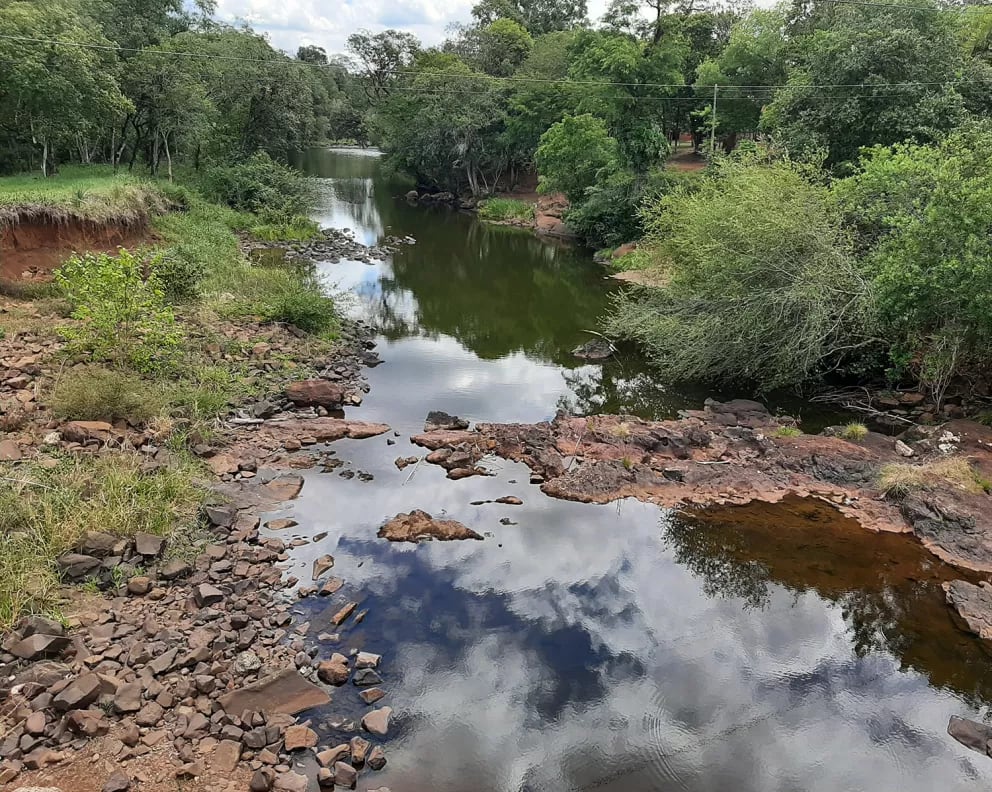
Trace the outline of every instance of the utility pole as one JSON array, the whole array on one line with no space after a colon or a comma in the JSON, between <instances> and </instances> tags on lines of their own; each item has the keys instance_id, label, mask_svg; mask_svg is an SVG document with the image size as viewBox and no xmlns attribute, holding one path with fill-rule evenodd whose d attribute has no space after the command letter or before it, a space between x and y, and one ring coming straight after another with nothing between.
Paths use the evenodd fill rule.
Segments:
<instances>
[{"instance_id":1,"label":"utility pole","mask_svg":"<svg viewBox=\"0 0 992 792\"><path fill-rule=\"evenodd\" d=\"M710 147L711 161L715 153L715 131L717 123L717 99L718 85L714 84L714 89L712 109L711 128L711 145Z\"/></svg>"}]
</instances>

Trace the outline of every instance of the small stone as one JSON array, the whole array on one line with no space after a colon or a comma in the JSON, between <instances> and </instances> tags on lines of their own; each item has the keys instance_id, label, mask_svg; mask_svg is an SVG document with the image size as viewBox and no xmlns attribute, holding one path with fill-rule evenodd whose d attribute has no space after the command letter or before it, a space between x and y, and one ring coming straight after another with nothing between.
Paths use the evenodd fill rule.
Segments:
<instances>
[{"instance_id":1,"label":"small stone","mask_svg":"<svg viewBox=\"0 0 992 792\"><path fill-rule=\"evenodd\" d=\"M61 635L45 635L36 633L14 643L10 648L10 653L19 658L27 660L34 660L46 657L54 657L60 655L68 646L70 642L67 636Z\"/></svg>"},{"instance_id":2,"label":"small stone","mask_svg":"<svg viewBox=\"0 0 992 792\"><path fill-rule=\"evenodd\" d=\"M325 554L316 559L313 563L312 570L312 580L316 581L334 566L334 557L329 554Z\"/></svg>"},{"instance_id":3,"label":"small stone","mask_svg":"<svg viewBox=\"0 0 992 792\"><path fill-rule=\"evenodd\" d=\"M354 789L356 785L358 773L353 766L347 763L338 761L334 766L335 780L336 785L348 789Z\"/></svg>"},{"instance_id":4,"label":"small stone","mask_svg":"<svg viewBox=\"0 0 992 792\"><path fill-rule=\"evenodd\" d=\"M353 613L356 608L358 603L354 602L349 602L336 613L332 616L331 621L335 626L339 626Z\"/></svg>"},{"instance_id":5,"label":"small stone","mask_svg":"<svg viewBox=\"0 0 992 792\"><path fill-rule=\"evenodd\" d=\"M37 736L43 734L47 723L46 717L44 711L38 711L32 713L26 720L24 724L24 729L26 733Z\"/></svg>"},{"instance_id":6,"label":"small stone","mask_svg":"<svg viewBox=\"0 0 992 792\"><path fill-rule=\"evenodd\" d=\"M148 559L157 558L162 552L166 541L161 537L142 532L135 535L135 551L140 555Z\"/></svg>"},{"instance_id":7,"label":"small stone","mask_svg":"<svg viewBox=\"0 0 992 792\"><path fill-rule=\"evenodd\" d=\"M93 737L105 734L109 731L110 723L100 715L90 710L74 710L67 715L66 724L73 733L89 737Z\"/></svg>"},{"instance_id":8,"label":"small stone","mask_svg":"<svg viewBox=\"0 0 992 792\"><path fill-rule=\"evenodd\" d=\"M377 771L383 768L387 762L387 761L384 749L380 746L374 746L369 753L365 764L372 770Z\"/></svg>"},{"instance_id":9,"label":"small stone","mask_svg":"<svg viewBox=\"0 0 992 792\"><path fill-rule=\"evenodd\" d=\"M317 675L320 680L328 684L337 686L343 684L347 681L350 674L347 658L339 653L335 653L329 660L323 661L318 665Z\"/></svg>"},{"instance_id":10,"label":"small stone","mask_svg":"<svg viewBox=\"0 0 992 792\"><path fill-rule=\"evenodd\" d=\"M382 681L381 677L372 669L359 669L355 674L353 678L353 684L357 686L374 686L380 684Z\"/></svg>"},{"instance_id":11,"label":"small stone","mask_svg":"<svg viewBox=\"0 0 992 792\"><path fill-rule=\"evenodd\" d=\"M225 596L223 592L214 586L207 584L201 584L194 589L193 596L196 603L201 608L213 605L223 601Z\"/></svg>"},{"instance_id":12,"label":"small stone","mask_svg":"<svg viewBox=\"0 0 992 792\"><path fill-rule=\"evenodd\" d=\"M247 674L260 670L262 664L260 658L252 651L244 651L236 656L233 666L233 670L239 674Z\"/></svg>"},{"instance_id":13,"label":"small stone","mask_svg":"<svg viewBox=\"0 0 992 792\"><path fill-rule=\"evenodd\" d=\"M131 781L128 775L123 770L117 770L109 777L102 788L102 792L128 792L131 788Z\"/></svg>"},{"instance_id":14,"label":"small stone","mask_svg":"<svg viewBox=\"0 0 992 792\"><path fill-rule=\"evenodd\" d=\"M54 709L59 712L65 712L76 709L84 709L94 702L101 693L101 679L95 674L90 673L81 676L74 680L59 693L52 702Z\"/></svg>"},{"instance_id":15,"label":"small stone","mask_svg":"<svg viewBox=\"0 0 992 792\"><path fill-rule=\"evenodd\" d=\"M214 752L212 765L221 772L228 773L233 772L240 762L242 749L241 743L230 740L221 740L218 744Z\"/></svg>"},{"instance_id":16,"label":"small stone","mask_svg":"<svg viewBox=\"0 0 992 792\"><path fill-rule=\"evenodd\" d=\"M915 453L914 450L901 440L896 439L894 443L894 449L900 456L908 458L913 457Z\"/></svg>"},{"instance_id":17,"label":"small stone","mask_svg":"<svg viewBox=\"0 0 992 792\"><path fill-rule=\"evenodd\" d=\"M319 596L330 596L336 593L344 585L344 581L340 578L335 577L331 577L323 584L318 592Z\"/></svg>"},{"instance_id":18,"label":"small stone","mask_svg":"<svg viewBox=\"0 0 992 792\"><path fill-rule=\"evenodd\" d=\"M250 792L268 792L272 789L274 777L273 772L267 768L262 768L255 771L250 781L249 788Z\"/></svg>"},{"instance_id":19,"label":"small stone","mask_svg":"<svg viewBox=\"0 0 992 792\"><path fill-rule=\"evenodd\" d=\"M178 559L174 559L165 563L159 570L159 577L164 580L170 581L186 575L190 572L190 567L188 563Z\"/></svg>"},{"instance_id":20,"label":"small stone","mask_svg":"<svg viewBox=\"0 0 992 792\"><path fill-rule=\"evenodd\" d=\"M122 743L129 747L133 747L137 745L140 739L140 732L137 726L133 723L129 723L119 736Z\"/></svg>"},{"instance_id":21,"label":"small stone","mask_svg":"<svg viewBox=\"0 0 992 792\"><path fill-rule=\"evenodd\" d=\"M374 710L364 715L361 722L364 729L372 734L379 736L385 736L388 731L389 720L392 710L390 707L383 707Z\"/></svg>"},{"instance_id":22,"label":"small stone","mask_svg":"<svg viewBox=\"0 0 992 792\"><path fill-rule=\"evenodd\" d=\"M146 576L137 576L130 579L127 585L127 589L130 594L138 596L142 596L148 593L152 587L152 580Z\"/></svg>"},{"instance_id":23,"label":"small stone","mask_svg":"<svg viewBox=\"0 0 992 792\"><path fill-rule=\"evenodd\" d=\"M348 756L350 756L351 749L349 744L345 743L331 748L329 748L317 753L317 758L321 765L325 767L329 767Z\"/></svg>"},{"instance_id":24,"label":"small stone","mask_svg":"<svg viewBox=\"0 0 992 792\"><path fill-rule=\"evenodd\" d=\"M283 518L281 519L277 519L271 520L266 523L267 528L274 531L281 531L298 526L298 522L292 519Z\"/></svg>"},{"instance_id":25,"label":"small stone","mask_svg":"<svg viewBox=\"0 0 992 792\"><path fill-rule=\"evenodd\" d=\"M381 656L380 655L367 652L359 652L356 658L355 666L357 669L370 668L377 668L381 660Z\"/></svg>"},{"instance_id":26,"label":"small stone","mask_svg":"<svg viewBox=\"0 0 992 792\"><path fill-rule=\"evenodd\" d=\"M157 702L152 701L145 704L135 717L135 721L139 726L152 727L158 724L164 716L164 710Z\"/></svg>"},{"instance_id":27,"label":"small stone","mask_svg":"<svg viewBox=\"0 0 992 792\"><path fill-rule=\"evenodd\" d=\"M274 784L273 789L282 792L307 792L309 785L309 781L307 776L290 771L279 774L276 778Z\"/></svg>"},{"instance_id":28,"label":"small stone","mask_svg":"<svg viewBox=\"0 0 992 792\"><path fill-rule=\"evenodd\" d=\"M523 505L523 501L519 498L515 496L504 496L495 500L494 503L498 504L511 505Z\"/></svg>"},{"instance_id":29,"label":"small stone","mask_svg":"<svg viewBox=\"0 0 992 792\"><path fill-rule=\"evenodd\" d=\"M374 687L361 691L359 694L364 703L371 705L385 697L386 692L380 688Z\"/></svg>"},{"instance_id":30,"label":"small stone","mask_svg":"<svg viewBox=\"0 0 992 792\"><path fill-rule=\"evenodd\" d=\"M285 749L290 752L315 747L318 741L318 737L316 733L306 725L299 724L290 727L286 730L284 738L285 745Z\"/></svg>"},{"instance_id":31,"label":"small stone","mask_svg":"<svg viewBox=\"0 0 992 792\"><path fill-rule=\"evenodd\" d=\"M371 745L369 741L361 737L356 736L350 740L351 756L351 764L356 767L361 767L365 763L368 750L370 749Z\"/></svg>"},{"instance_id":32,"label":"small stone","mask_svg":"<svg viewBox=\"0 0 992 792\"><path fill-rule=\"evenodd\" d=\"M114 706L118 712L124 713L137 712L141 707L141 703L143 692L143 686L138 682L133 683L127 683L119 687L114 698Z\"/></svg>"}]
</instances>

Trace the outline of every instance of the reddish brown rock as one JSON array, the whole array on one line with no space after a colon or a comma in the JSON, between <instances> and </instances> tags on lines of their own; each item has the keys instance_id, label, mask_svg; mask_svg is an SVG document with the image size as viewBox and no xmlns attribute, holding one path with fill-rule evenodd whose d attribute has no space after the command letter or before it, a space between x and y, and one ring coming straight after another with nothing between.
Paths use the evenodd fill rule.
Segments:
<instances>
[{"instance_id":1,"label":"reddish brown rock","mask_svg":"<svg viewBox=\"0 0 992 792\"><path fill-rule=\"evenodd\" d=\"M421 510L415 510L409 513L402 513L387 522L379 529L378 536L393 541L417 542L426 537L444 541L468 539L482 540L482 536L473 530L456 521L435 519L429 514Z\"/></svg>"},{"instance_id":2,"label":"reddish brown rock","mask_svg":"<svg viewBox=\"0 0 992 792\"><path fill-rule=\"evenodd\" d=\"M345 389L342 385L326 380L313 379L291 383L285 389L285 396L296 405L304 407L323 407L327 409L340 409L344 404L347 394Z\"/></svg>"},{"instance_id":3,"label":"reddish brown rock","mask_svg":"<svg viewBox=\"0 0 992 792\"><path fill-rule=\"evenodd\" d=\"M390 707L382 707L373 710L364 715L361 722L364 729L372 734L379 736L384 736L388 733L389 720L392 710Z\"/></svg>"},{"instance_id":4,"label":"reddish brown rock","mask_svg":"<svg viewBox=\"0 0 992 792\"><path fill-rule=\"evenodd\" d=\"M353 613L357 606L357 602L349 602L333 615L331 619L332 623L337 627L341 624Z\"/></svg>"},{"instance_id":5,"label":"reddish brown rock","mask_svg":"<svg viewBox=\"0 0 992 792\"><path fill-rule=\"evenodd\" d=\"M291 752L305 749L315 747L318 741L318 735L304 723L288 727L285 733L284 740L286 750Z\"/></svg>"},{"instance_id":6,"label":"reddish brown rock","mask_svg":"<svg viewBox=\"0 0 992 792\"><path fill-rule=\"evenodd\" d=\"M62 438L69 442L85 443L91 441L97 441L103 444L113 437L114 430L111 424L100 421L73 421L64 425L60 431Z\"/></svg>"},{"instance_id":7,"label":"reddish brown rock","mask_svg":"<svg viewBox=\"0 0 992 792\"><path fill-rule=\"evenodd\" d=\"M322 661L319 665L317 671L319 679L325 683L336 686L342 685L346 683L350 675L347 658L339 653L335 653L329 660Z\"/></svg>"}]
</instances>

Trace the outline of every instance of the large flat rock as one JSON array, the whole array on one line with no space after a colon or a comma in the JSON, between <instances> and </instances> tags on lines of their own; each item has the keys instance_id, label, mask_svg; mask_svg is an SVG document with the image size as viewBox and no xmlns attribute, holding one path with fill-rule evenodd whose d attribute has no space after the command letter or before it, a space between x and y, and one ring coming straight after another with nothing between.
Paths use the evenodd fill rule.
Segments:
<instances>
[{"instance_id":1,"label":"large flat rock","mask_svg":"<svg viewBox=\"0 0 992 792\"><path fill-rule=\"evenodd\" d=\"M330 703L331 697L322 689L306 680L294 669L286 669L238 690L221 696L218 702L228 714L239 715L246 710L271 714L295 715L305 710Z\"/></svg>"}]
</instances>

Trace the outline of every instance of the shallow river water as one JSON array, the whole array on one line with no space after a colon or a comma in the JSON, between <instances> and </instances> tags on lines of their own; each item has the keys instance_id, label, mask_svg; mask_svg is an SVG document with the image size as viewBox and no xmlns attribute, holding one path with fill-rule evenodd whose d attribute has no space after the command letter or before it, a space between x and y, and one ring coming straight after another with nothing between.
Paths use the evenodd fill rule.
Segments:
<instances>
[{"instance_id":1,"label":"shallow river water","mask_svg":"<svg viewBox=\"0 0 992 792\"><path fill-rule=\"evenodd\" d=\"M623 410L658 418L701 403L704 393L670 391L652 383L633 352L605 365L584 365L569 354L608 305L610 288L587 253L537 240L527 232L484 226L471 216L407 206L369 151L311 151L304 167L323 179L322 224L350 228L370 246L390 234L416 238L386 263L329 263L321 269L351 311L376 323L383 364L368 372L372 392L347 417L388 422L399 435L334 443L341 469L308 473L301 497L284 513L299 520L298 535L327 537L296 551L297 575L307 582L313 557L330 552L346 585L332 601L306 599L295 607L316 636L345 599L358 599L369 615L323 652L363 648L383 655L384 704L393 707L385 770L360 778L359 790L387 786L394 792L459 792L713 790L856 790L918 792L987 789L992 783L992 761L963 748L944 733L950 715L986 717L992 697L992 667L980 644L955 628L939 585L955 574L906 537L871 535L822 507L800 502L680 515L633 501L595 506L553 500L529 484L524 466L500 462L495 476L451 482L440 468L424 464L398 471L392 460L419 453L407 440L433 408L474 420L538 422L562 407L582 412ZM393 545L375 536L383 520L415 508L461 521L485 535L484 541ZM354 688L347 685L318 719L332 745L342 724L365 711ZM524 506L470 505L512 493ZM821 419L812 411L803 411L808 426Z\"/></svg>"}]
</instances>

